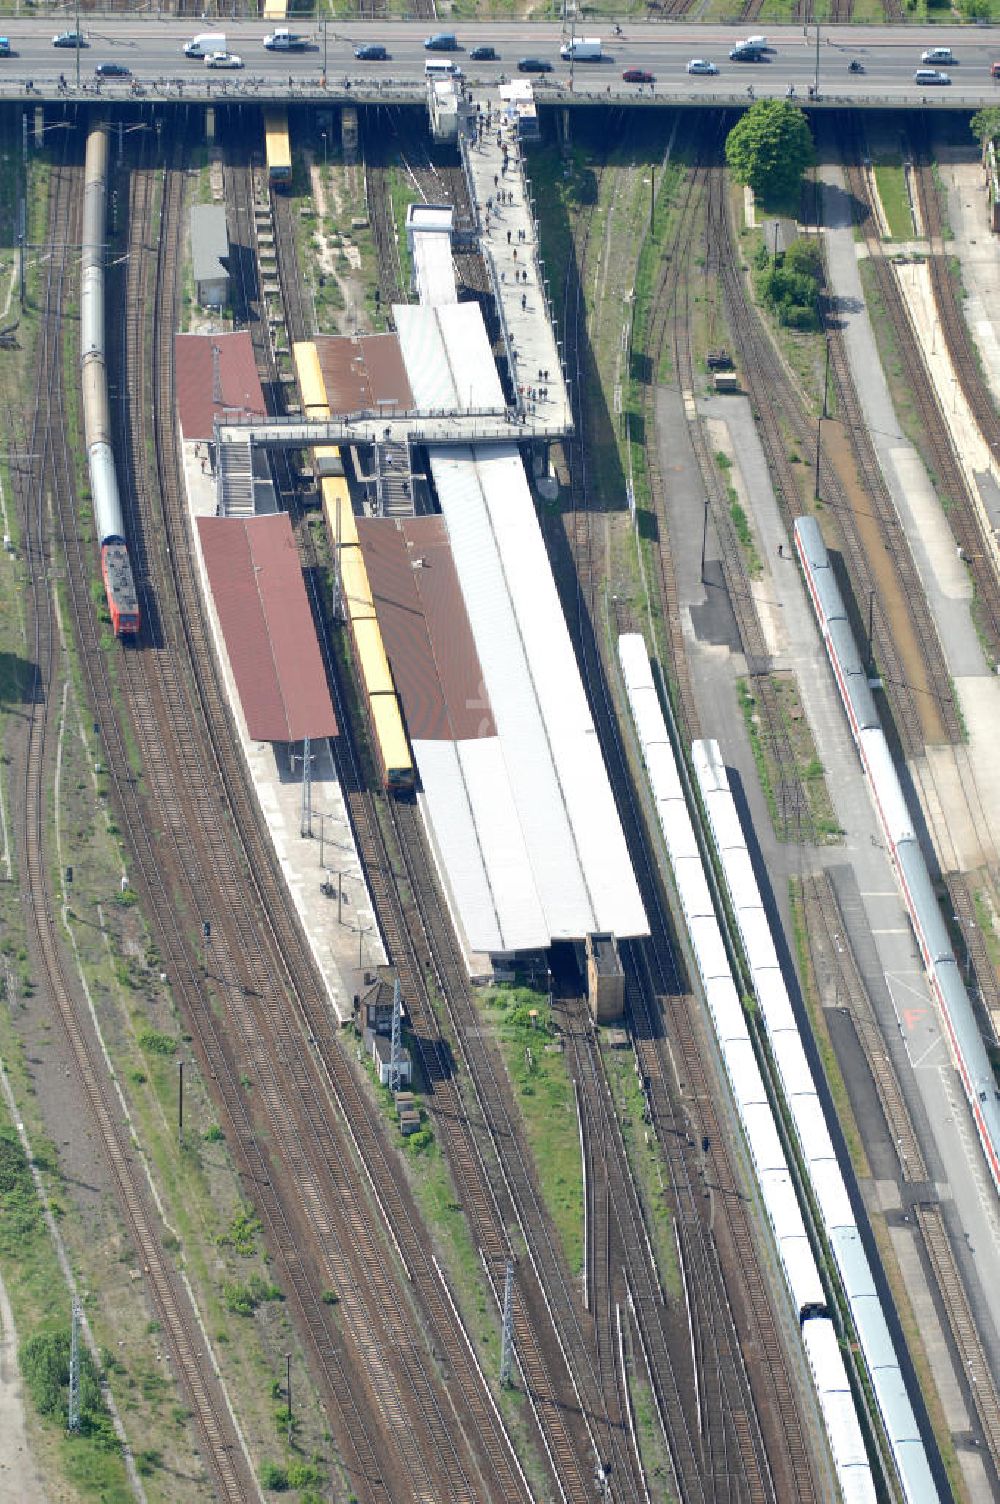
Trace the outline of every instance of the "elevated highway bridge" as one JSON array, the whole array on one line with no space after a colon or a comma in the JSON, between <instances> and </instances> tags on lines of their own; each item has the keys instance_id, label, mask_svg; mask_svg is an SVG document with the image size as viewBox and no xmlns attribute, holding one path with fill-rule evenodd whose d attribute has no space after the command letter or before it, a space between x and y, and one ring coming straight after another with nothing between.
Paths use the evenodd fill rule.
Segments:
<instances>
[{"instance_id":1,"label":"elevated highway bridge","mask_svg":"<svg viewBox=\"0 0 1000 1504\"><path fill-rule=\"evenodd\" d=\"M746 105L750 87L756 97L784 96L791 85L802 102L822 107L972 109L1000 100L1000 84L991 78L991 63L1000 60L1000 28L987 26L819 26L768 27L771 49L763 62L731 62L729 48L761 23L703 26L684 23L628 24L619 38L606 23L587 22L587 31L604 35L604 58L599 62L564 62L558 52L568 33L555 24L481 22L455 25L461 50L452 54L474 94L514 75L523 56L552 62L551 73L531 76L539 104L571 107L608 101L713 107ZM336 21L303 27L311 44L301 53L273 53L262 46L270 27L263 21L93 17L81 20L87 46L78 50L53 47L54 34L73 21L71 14L62 21L13 19L4 23L13 55L0 59L0 99L92 99L99 87L102 100L115 103L141 98L170 102L203 101L424 103L424 38L438 23ZM224 31L228 49L242 59L242 68L219 72L183 55L183 43L199 30ZM956 58L948 86L922 87L913 81L925 47L950 45ZM383 62L362 62L354 58L354 48L366 42L382 43L390 56ZM123 63L131 72L126 78L97 80L94 67L107 62ZM695 56L719 65L717 75L689 76L685 65ZM468 50L484 42L496 48L496 62L472 62ZM653 73L654 84L625 83L621 75L631 68ZM851 59L862 62L864 73L849 73ZM806 100L809 87L816 89L816 101Z\"/></svg>"}]
</instances>

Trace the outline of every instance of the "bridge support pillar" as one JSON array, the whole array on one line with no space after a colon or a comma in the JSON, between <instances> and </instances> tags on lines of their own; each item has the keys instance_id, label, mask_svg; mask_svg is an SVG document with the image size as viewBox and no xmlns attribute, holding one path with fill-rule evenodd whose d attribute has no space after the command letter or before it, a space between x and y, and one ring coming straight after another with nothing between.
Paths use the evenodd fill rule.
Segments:
<instances>
[{"instance_id":1,"label":"bridge support pillar","mask_svg":"<svg viewBox=\"0 0 1000 1504\"><path fill-rule=\"evenodd\" d=\"M44 144L45 116L44 106L38 105L33 112L33 121L34 145L36 149L41 149Z\"/></svg>"},{"instance_id":2,"label":"bridge support pillar","mask_svg":"<svg viewBox=\"0 0 1000 1504\"><path fill-rule=\"evenodd\" d=\"M214 142L216 134L216 124L215 107L207 104L205 112L205 140L210 143Z\"/></svg>"},{"instance_id":3,"label":"bridge support pillar","mask_svg":"<svg viewBox=\"0 0 1000 1504\"><path fill-rule=\"evenodd\" d=\"M345 164L351 164L357 162L359 137L357 112L354 106L344 104L341 109L341 138Z\"/></svg>"}]
</instances>

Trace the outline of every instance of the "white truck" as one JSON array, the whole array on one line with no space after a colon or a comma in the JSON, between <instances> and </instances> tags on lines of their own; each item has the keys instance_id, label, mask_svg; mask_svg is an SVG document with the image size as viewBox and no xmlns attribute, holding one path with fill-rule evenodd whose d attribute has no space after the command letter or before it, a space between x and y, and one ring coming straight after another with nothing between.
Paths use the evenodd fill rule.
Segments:
<instances>
[{"instance_id":1,"label":"white truck","mask_svg":"<svg viewBox=\"0 0 1000 1504\"><path fill-rule=\"evenodd\" d=\"M310 43L306 36L293 32L286 28L277 28L273 33L264 37L263 44L266 49L270 50L290 52L308 50Z\"/></svg>"},{"instance_id":2,"label":"white truck","mask_svg":"<svg viewBox=\"0 0 1000 1504\"><path fill-rule=\"evenodd\" d=\"M595 37L576 38L570 42L563 44L560 50L560 54L563 59L579 62L588 61L597 62L603 59L602 39Z\"/></svg>"},{"instance_id":3,"label":"white truck","mask_svg":"<svg viewBox=\"0 0 1000 1504\"><path fill-rule=\"evenodd\" d=\"M197 34L182 48L186 57L198 59L204 58L213 53L227 51L226 37L224 33L206 33Z\"/></svg>"}]
</instances>

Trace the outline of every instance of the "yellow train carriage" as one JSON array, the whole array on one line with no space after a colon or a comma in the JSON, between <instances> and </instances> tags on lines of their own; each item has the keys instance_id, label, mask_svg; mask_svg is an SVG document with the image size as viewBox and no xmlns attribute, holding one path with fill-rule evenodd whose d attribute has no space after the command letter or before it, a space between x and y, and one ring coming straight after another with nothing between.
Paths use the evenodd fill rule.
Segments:
<instances>
[{"instance_id":1,"label":"yellow train carriage","mask_svg":"<svg viewBox=\"0 0 1000 1504\"><path fill-rule=\"evenodd\" d=\"M401 791L412 789L415 781L413 764L396 694L378 694L372 696L369 701L377 755L379 759L384 784L390 791Z\"/></svg>"},{"instance_id":2,"label":"yellow train carriage","mask_svg":"<svg viewBox=\"0 0 1000 1504\"><path fill-rule=\"evenodd\" d=\"M292 174L287 112L283 111L267 111L264 118L266 151L266 157L269 181L272 186L283 187L290 183Z\"/></svg>"},{"instance_id":3,"label":"yellow train carriage","mask_svg":"<svg viewBox=\"0 0 1000 1504\"><path fill-rule=\"evenodd\" d=\"M360 547L341 548L340 563L341 580L348 615L352 623L376 616L368 575Z\"/></svg>"},{"instance_id":4,"label":"yellow train carriage","mask_svg":"<svg viewBox=\"0 0 1000 1504\"><path fill-rule=\"evenodd\" d=\"M367 693L371 696L395 693L395 688L377 619L373 617L352 619L352 625L356 654Z\"/></svg>"},{"instance_id":5,"label":"yellow train carriage","mask_svg":"<svg viewBox=\"0 0 1000 1504\"><path fill-rule=\"evenodd\" d=\"M338 538L342 547L357 546L359 542L356 520L345 478L328 477L321 480L321 495L331 546L335 545Z\"/></svg>"},{"instance_id":6,"label":"yellow train carriage","mask_svg":"<svg viewBox=\"0 0 1000 1504\"><path fill-rule=\"evenodd\" d=\"M297 341L292 344L293 361L304 416L320 419L330 417L325 384L316 344L311 341Z\"/></svg>"}]
</instances>

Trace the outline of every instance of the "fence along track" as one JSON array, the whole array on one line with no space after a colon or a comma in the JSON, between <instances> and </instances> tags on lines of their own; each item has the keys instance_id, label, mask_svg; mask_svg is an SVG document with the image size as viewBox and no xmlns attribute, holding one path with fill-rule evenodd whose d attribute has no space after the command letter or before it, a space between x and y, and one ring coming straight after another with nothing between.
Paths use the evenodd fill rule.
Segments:
<instances>
[{"instance_id":1,"label":"fence along track","mask_svg":"<svg viewBox=\"0 0 1000 1504\"><path fill-rule=\"evenodd\" d=\"M82 551L62 387L62 309L72 238L78 239L83 177L81 169L54 168L50 198L49 237L53 247L47 269L35 405L29 452L37 457L32 496L26 495L29 579L37 694L30 698L24 813L25 892L30 896L28 917L49 987L67 1036L84 1093L92 1112L168 1348L202 1443L205 1463L222 1498L241 1502L255 1491L229 1416L212 1377L211 1359L203 1346L195 1316L165 1256L131 1137L112 1098L99 1048L83 1029L51 913L45 832L47 817L44 781L49 736L56 698L51 692L59 656L54 607L46 580L46 504L54 498L57 525L69 564L71 550ZM93 620L94 608L87 586L93 567L92 551L84 581L68 571L71 612L78 627ZM92 632L81 634L81 657L88 672L96 651ZM110 697L94 699L99 712L110 711Z\"/></svg>"}]
</instances>

